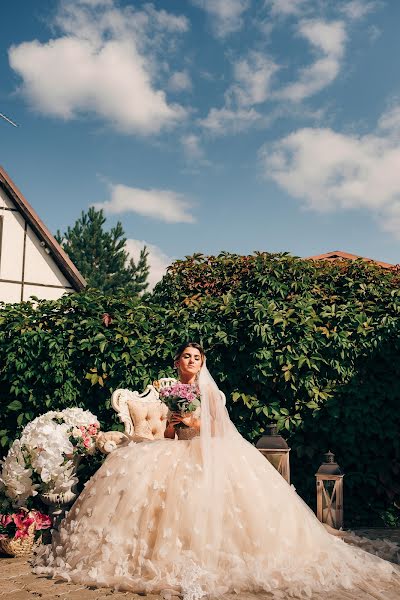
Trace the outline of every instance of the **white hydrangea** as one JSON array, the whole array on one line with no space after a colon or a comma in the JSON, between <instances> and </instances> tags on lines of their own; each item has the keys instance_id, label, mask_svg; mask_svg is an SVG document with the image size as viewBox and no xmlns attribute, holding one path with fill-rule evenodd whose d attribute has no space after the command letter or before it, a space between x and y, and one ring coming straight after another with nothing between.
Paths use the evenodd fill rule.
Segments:
<instances>
[{"instance_id":1,"label":"white hydrangea","mask_svg":"<svg viewBox=\"0 0 400 600\"><path fill-rule=\"evenodd\" d=\"M0 480L7 496L21 506L27 498L38 493L47 493L62 494L70 490L77 481L75 474L76 465L73 460L74 447L70 441L71 432L76 437L73 432L80 433L79 427L98 424L97 417L90 412L79 408L68 408L61 411L50 411L36 418L25 427L19 440L15 440L7 456L1 463L2 467L0 476ZM42 485L33 484L31 476L33 471L40 476Z\"/></svg>"},{"instance_id":2,"label":"white hydrangea","mask_svg":"<svg viewBox=\"0 0 400 600\"><path fill-rule=\"evenodd\" d=\"M92 424L98 423L97 417L89 411L85 410L81 408L67 408L62 411L62 417L65 423L69 424L69 427L74 426L88 426Z\"/></svg>"}]
</instances>

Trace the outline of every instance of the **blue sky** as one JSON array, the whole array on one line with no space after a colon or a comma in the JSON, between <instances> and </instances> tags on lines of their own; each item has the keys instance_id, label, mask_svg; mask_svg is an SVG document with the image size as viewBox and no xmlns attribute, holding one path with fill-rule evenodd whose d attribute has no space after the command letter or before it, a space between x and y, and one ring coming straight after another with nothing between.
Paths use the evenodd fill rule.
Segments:
<instances>
[{"instance_id":1,"label":"blue sky","mask_svg":"<svg viewBox=\"0 0 400 600\"><path fill-rule=\"evenodd\" d=\"M0 120L0 161L52 232L69 226L92 204L103 207L110 225L120 219L128 238L128 247L134 258L145 242L151 253L153 283L173 259L197 252L213 254L223 250L246 254L256 250L287 251L302 257L338 249L394 263L400 262L400 80L398 60L400 53L400 3L395 0L170 0L147 2L120 0L43 0L39 3L15 0L2 6L0 69L0 110L19 124L18 129Z\"/></svg>"}]
</instances>

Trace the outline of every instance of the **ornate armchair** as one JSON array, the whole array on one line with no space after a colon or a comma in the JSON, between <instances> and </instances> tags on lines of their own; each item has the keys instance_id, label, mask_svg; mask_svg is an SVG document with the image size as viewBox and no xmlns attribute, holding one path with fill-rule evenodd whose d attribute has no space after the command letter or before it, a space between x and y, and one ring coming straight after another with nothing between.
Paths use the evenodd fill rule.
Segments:
<instances>
[{"instance_id":1,"label":"ornate armchair","mask_svg":"<svg viewBox=\"0 0 400 600\"><path fill-rule=\"evenodd\" d=\"M112 406L117 413L120 420L124 425L125 433L114 431L99 433L96 444L101 452L108 454L118 447L125 445L132 441L139 442L145 440L159 439L163 438L167 420L168 408L159 398L159 389L175 384L176 378L163 378L147 386L143 393L122 389L115 390L111 400Z\"/></svg>"}]
</instances>

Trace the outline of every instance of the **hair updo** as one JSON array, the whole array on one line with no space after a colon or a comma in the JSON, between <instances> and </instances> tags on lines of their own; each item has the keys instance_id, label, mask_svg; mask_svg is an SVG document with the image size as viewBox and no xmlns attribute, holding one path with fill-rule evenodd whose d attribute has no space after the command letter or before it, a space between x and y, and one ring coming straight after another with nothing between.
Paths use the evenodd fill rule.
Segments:
<instances>
[{"instance_id":1,"label":"hair updo","mask_svg":"<svg viewBox=\"0 0 400 600\"><path fill-rule=\"evenodd\" d=\"M174 358L174 362L178 362L181 357L185 349L189 347L192 348L196 349L200 352L202 359L202 364L204 361L205 357L205 353L201 345L195 342L194 342L189 341L182 344L179 347L176 352Z\"/></svg>"}]
</instances>

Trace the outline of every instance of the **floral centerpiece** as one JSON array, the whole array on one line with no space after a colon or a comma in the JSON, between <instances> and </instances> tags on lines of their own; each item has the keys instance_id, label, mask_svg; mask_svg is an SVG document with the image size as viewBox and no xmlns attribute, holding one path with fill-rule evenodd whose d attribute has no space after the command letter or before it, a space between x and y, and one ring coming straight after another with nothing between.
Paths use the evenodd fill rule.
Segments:
<instances>
[{"instance_id":1,"label":"floral centerpiece","mask_svg":"<svg viewBox=\"0 0 400 600\"><path fill-rule=\"evenodd\" d=\"M0 549L4 552L16 556L24 556L31 553L35 541L41 536L42 531L51 527L52 523L50 517L36 510L21 509L16 512L0 515Z\"/></svg>"},{"instance_id":2,"label":"floral centerpiece","mask_svg":"<svg viewBox=\"0 0 400 600\"><path fill-rule=\"evenodd\" d=\"M80 408L68 408L61 411L50 411L36 418L25 427L20 438L14 441L5 459L1 461L0 484L5 495L11 501L14 506L20 507L25 505L30 498L38 494L42 499L46 497L55 502L57 498L62 502L72 501L76 495L72 489L77 482L76 471L77 464L81 456L95 453L95 439L100 427L95 415Z\"/></svg>"},{"instance_id":3,"label":"floral centerpiece","mask_svg":"<svg viewBox=\"0 0 400 600\"><path fill-rule=\"evenodd\" d=\"M183 417L188 414L192 413L201 406L200 391L197 384L184 384L179 382L168 387L162 388L159 393L160 398L167 406L172 413L177 413ZM181 422L176 425L177 429L186 427L188 426Z\"/></svg>"}]
</instances>

